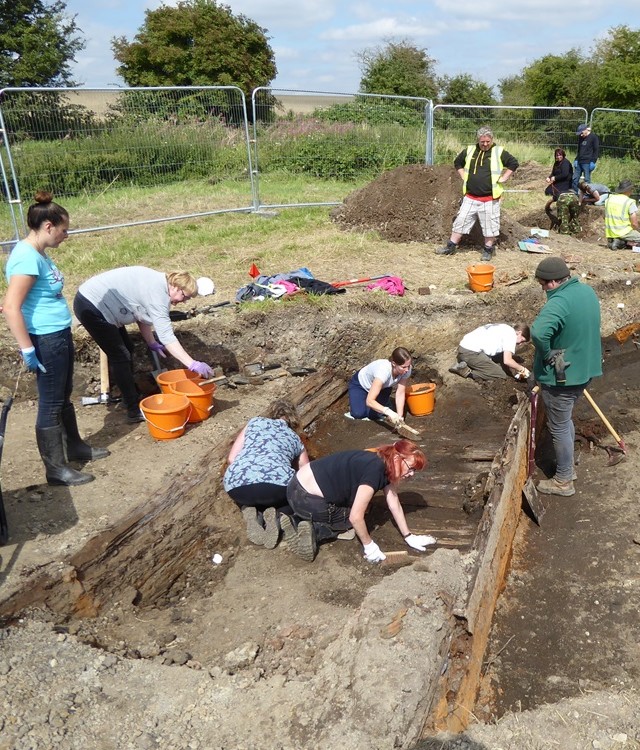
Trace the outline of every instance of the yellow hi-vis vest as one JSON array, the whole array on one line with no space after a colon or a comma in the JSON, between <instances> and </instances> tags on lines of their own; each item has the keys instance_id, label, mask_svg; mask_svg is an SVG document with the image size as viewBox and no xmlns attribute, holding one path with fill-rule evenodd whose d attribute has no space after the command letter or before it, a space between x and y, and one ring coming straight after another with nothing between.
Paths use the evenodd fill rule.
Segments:
<instances>
[{"instance_id":1,"label":"yellow hi-vis vest","mask_svg":"<svg viewBox=\"0 0 640 750\"><path fill-rule=\"evenodd\" d=\"M615 194L610 194L605 202L605 236L608 238L623 238L633 231L633 227L630 221L629 209L635 203L631 198L624 194Z\"/></svg>"},{"instance_id":2,"label":"yellow hi-vis vest","mask_svg":"<svg viewBox=\"0 0 640 750\"><path fill-rule=\"evenodd\" d=\"M502 194L504 189L502 185L497 181L501 175L504 168L501 161L502 147L493 145L490 153L491 157L490 167L491 171L492 195L494 200L499 198ZM476 148L475 144L474 146L468 146L465 161L463 181L463 194L467 193L467 184L472 156Z\"/></svg>"}]
</instances>

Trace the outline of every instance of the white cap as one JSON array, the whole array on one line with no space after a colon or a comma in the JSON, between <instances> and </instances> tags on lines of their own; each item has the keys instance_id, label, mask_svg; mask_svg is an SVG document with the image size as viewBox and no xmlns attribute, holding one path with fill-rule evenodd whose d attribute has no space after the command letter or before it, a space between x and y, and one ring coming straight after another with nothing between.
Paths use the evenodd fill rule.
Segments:
<instances>
[{"instance_id":1,"label":"white cap","mask_svg":"<svg viewBox=\"0 0 640 750\"><path fill-rule=\"evenodd\" d=\"M198 296L207 296L213 294L215 291L215 286L213 280L207 277L201 277L197 279Z\"/></svg>"}]
</instances>

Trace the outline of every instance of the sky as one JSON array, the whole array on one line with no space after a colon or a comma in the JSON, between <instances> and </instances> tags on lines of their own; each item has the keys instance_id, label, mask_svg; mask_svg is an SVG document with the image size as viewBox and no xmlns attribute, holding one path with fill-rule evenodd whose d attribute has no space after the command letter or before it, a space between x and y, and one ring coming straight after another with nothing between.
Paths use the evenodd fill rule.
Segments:
<instances>
[{"instance_id":1,"label":"sky","mask_svg":"<svg viewBox=\"0 0 640 750\"><path fill-rule=\"evenodd\" d=\"M386 42L406 40L435 58L437 75L468 74L493 86L502 78L519 73L524 66L547 54L562 54L577 47L586 54L612 27L625 24L635 28L632 20L637 12L637 1L619 0L611 5L601 0L575 0L565 4L554 0L354 0L226 0L234 15L243 14L265 29L275 56L278 74L272 85L275 89L351 93L358 92L361 73L357 53L384 46ZM68 15L74 15L87 43L73 67L74 81L88 87L123 86L124 82L115 73L116 66L111 49L111 38L123 36L131 42L144 22L145 11L156 8L162 3L152 0L66 0Z\"/></svg>"}]
</instances>

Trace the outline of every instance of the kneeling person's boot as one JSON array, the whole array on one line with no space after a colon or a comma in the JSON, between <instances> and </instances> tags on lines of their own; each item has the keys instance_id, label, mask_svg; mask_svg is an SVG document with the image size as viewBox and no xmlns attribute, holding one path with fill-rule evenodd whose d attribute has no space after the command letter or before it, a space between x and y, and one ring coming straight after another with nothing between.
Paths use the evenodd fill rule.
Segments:
<instances>
[{"instance_id":1,"label":"kneeling person's boot","mask_svg":"<svg viewBox=\"0 0 640 750\"><path fill-rule=\"evenodd\" d=\"M482 253L481 260L487 262L492 260L495 247L493 246L484 245Z\"/></svg>"},{"instance_id":2,"label":"kneeling person's boot","mask_svg":"<svg viewBox=\"0 0 640 750\"><path fill-rule=\"evenodd\" d=\"M315 531L311 522L307 521L300 521L296 528L290 517L284 514L280 514L280 523L287 545L293 553L297 555L306 561L311 562L314 560L317 550L317 545Z\"/></svg>"},{"instance_id":3,"label":"kneeling person's boot","mask_svg":"<svg viewBox=\"0 0 640 750\"><path fill-rule=\"evenodd\" d=\"M63 428L61 424L50 428L36 428L36 433L38 448L46 470L46 476L48 484L71 486L84 484L94 480L94 475L77 471L68 465L66 461L64 449Z\"/></svg>"},{"instance_id":4,"label":"kneeling person's boot","mask_svg":"<svg viewBox=\"0 0 640 750\"><path fill-rule=\"evenodd\" d=\"M110 451L106 449L97 447L93 447L84 441L79 434L75 410L73 404L69 404L62 409L61 414L62 424L66 438L66 450L68 460L87 461L95 460L106 457L110 455Z\"/></svg>"},{"instance_id":5,"label":"kneeling person's boot","mask_svg":"<svg viewBox=\"0 0 640 750\"><path fill-rule=\"evenodd\" d=\"M457 249L457 244L450 240L448 240L446 247L438 248L435 252L439 255L454 255Z\"/></svg>"}]
</instances>

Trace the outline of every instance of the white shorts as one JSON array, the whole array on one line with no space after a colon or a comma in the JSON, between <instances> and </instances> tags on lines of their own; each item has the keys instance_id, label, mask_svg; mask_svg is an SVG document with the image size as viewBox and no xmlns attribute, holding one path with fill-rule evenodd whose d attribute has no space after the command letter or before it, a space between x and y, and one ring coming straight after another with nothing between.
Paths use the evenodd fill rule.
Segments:
<instances>
[{"instance_id":1,"label":"white shorts","mask_svg":"<svg viewBox=\"0 0 640 750\"><path fill-rule=\"evenodd\" d=\"M500 200L484 201L478 201L465 196L459 211L453 223L452 232L459 234L469 234L477 219L478 220L484 237L497 237L500 232Z\"/></svg>"}]
</instances>

